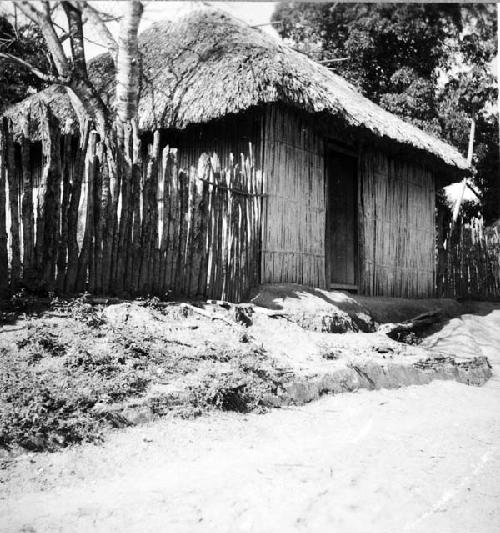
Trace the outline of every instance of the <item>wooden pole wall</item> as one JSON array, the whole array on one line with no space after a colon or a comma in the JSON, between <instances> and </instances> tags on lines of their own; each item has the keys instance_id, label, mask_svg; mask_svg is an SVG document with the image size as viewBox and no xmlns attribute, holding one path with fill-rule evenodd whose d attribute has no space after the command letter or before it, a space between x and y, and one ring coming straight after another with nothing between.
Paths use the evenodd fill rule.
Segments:
<instances>
[{"instance_id":1,"label":"wooden pole wall","mask_svg":"<svg viewBox=\"0 0 500 533\"><path fill-rule=\"evenodd\" d=\"M29 284L62 294L73 294L88 290L95 294L127 296L176 294L197 298L220 298L235 301L243 300L250 287L263 283L289 282L325 287L325 198L323 138L304 116L274 105L265 111L265 119L220 124L186 131L168 146L159 131L140 140L134 131L124 132L124 142L130 145L129 155L114 168L107 159L106 148L86 124L78 138L59 134L58 126L46 107L40 110L43 135L40 149L25 138L15 144L8 121L3 121L0 136L0 290L5 289L7 278L12 289ZM373 295L419 297L433 296L437 284L440 296L500 297L499 233L485 230L480 220L460 229L454 240L441 234L440 265L436 275L436 243L434 212L435 187L433 173L418 164L405 162L364 147L359 153L359 230L360 292ZM9 275L1 275L8 267Z\"/></svg>"},{"instance_id":2,"label":"wooden pole wall","mask_svg":"<svg viewBox=\"0 0 500 533\"><path fill-rule=\"evenodd\" d=\"M436 254L435 247L435 187L433 173L418 164L413 164L389 157L381 152L364 149L361 155L359 167L360 213L359 226L363 229L360 233L360 251L361 293L369 295L405 297L432 297L435 293Z\"/></svg>"},{"instance_id":3,"label":"wooden pole wall","mask_svg":"<svg viewBox=\"0 0 500 533\"><path fill-rule=\"evenodd\" d=\"M322 288L326 287L325 272L325 220L326 215L324 169L324 150L323 137L317 134L311 123L289 109L272 105L266 112L263 136L264 167L267 198L264 209L262 264L262 283L298 283Z\"/></svg>"},{"instance_id":4,"label":"wooden pole wall","mask_svg":"<svg viewBox=\"0 0 500 533\"><path fill-rule=\"evenodd\" d=\"M9 276L8 267L8 252L6 218L7 213L6 190L7 162L7 146L5 130L3 123L0 126L0 295L4 294L8 288L8 280Z\"/></svg>"},{"instance_id":5,"label":"wooden pole wall","mask_svg":"<svg viewBox=\"0 0 500 533\"><path fill-rule=\"evenodd\" d=\"M202 152L194 145L181 151L162 144L159 130L140 142L134 130L121 132L119 141L128 148L115 166L108 164L107 148L86 124L79 139L60 134L49 108L40 110L42 136L41 149L30 141L26 130L17 156L8 124L3 124L0 140L0 272L3 264L9 269L12 289L19 283L37 290L43 289L61 294L90 293L125 297L172 294L200 298L210 297L239 301L259 282L259 256L261 247L262 173L255 161L256 148L250 136L235 145L242 151L233 154L231 141L212 143L220 152ZM9 253L6 240L1 241L1 231L9 218ZM4 197L8 181L9 198ZM39 153L40 161L33 159Z\"/></svg>"}]
</instances>

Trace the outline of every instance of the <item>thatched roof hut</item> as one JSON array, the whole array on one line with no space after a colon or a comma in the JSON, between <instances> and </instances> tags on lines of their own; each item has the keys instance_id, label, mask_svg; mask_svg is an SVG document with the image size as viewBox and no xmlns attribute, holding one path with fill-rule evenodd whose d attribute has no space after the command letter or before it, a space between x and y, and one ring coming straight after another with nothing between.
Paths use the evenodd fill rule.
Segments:
<instances>
[{"instance_id":1,"label":"thatched roof hut","mask_svg":"<svg viewBox=\"0 0 500 533\"><path fill-rule=\"evenodd\" d=\"M113 207L132 219L114 229L124 234L109 242L130 242L131 248L112 251L126 266L123 271L107 262L119 288L129 294L169 290L195 295L240 299L248 288L257 283L295 282L318 287L337 287L369 294L396 296L429 296L435 293L436 266L435 247L435 190L467 170L467 162L455 148L394 116L362 96L350 83L273 37L221 11L203 7L174 22L157 22L140 36L143 77L139 105L139 124L142 135L144 160L153 158L140 175L133 173L131 189L120 192L127 184L116 185ZM80 126L71 99L63 88L50 88L8 109L5 115L12 119L13 136L19 139L29 116L29 139L39 145L31 154L40 153L40 116L48 106L66 137L79 137ZM114 74L111 59L104 55L91 60L88 72L106 101L114 102ZM112 282L89 267L89 286L95 291L112 291ZM85 233L96 252L106 247L92 229ZM43 176L41 156L23 176ZM94 206L86 189L72 204ZM148 231L147 247L143 242L145 214L157 229ZM86 221L90 225L102 215L97 208L94 217L87 207ZM58 259L58 268L65 269L65 255ZM65 160L58 167L70 168L73 162ZM174 146L177 150L174 163L169 158ZM97 188L107 182L97 176ZM158 172L158 181L145 172ZM79 265L78 272L87 272L87 266ZM145 212L145 197L151 204ZM89 258L80 250L80 260Z\"/></svg>"},{"instance_id":2,"label":"thatched roof hut","mask_svg":"<svg viewBox=\"0 0 500 533\"><path fill-rule=\"evenodd\" d=\"M363 96L346 80L259 29L254 28L222 11L210 7L196 10L175 22L161 21L148 28L140 37L143 77L139 109L139 127L147 132L159 128L184 128L190 124L204 123L265 104L281 102L311 113L320 113L339 118L349 127L359 129L378 138L432 154L445 163L458 169L467 169L467 162L455 148L386 111ZM10 108L5 115L17 118L33 107L39 99L48 104L66 129L77 123L68 97L64 95L64 89L50 88ZM91 60L89 69L91 78L108 101L112 101L114 93L113 68L110 57L103 55Z\"/></svg>"}]
</instances>

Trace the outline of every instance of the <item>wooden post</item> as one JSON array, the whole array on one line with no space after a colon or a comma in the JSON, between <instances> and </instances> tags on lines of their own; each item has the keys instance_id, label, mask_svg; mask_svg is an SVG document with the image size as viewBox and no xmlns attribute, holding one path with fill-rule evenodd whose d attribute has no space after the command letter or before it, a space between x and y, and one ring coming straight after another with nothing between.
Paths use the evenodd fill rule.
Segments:
<instances>
[{"instance_id":1,"label":"wooden post","mask_svg":"<svg viewBox=\"0 0 500 533\"><path fill-rule=\"evenodd\" d=\"M211 215L210 211L211 193L210 189L214 189L211 184L212 176L212 167L210 159L207 154L207 164L204 170L203 177L205 181L202 182L200 209L200 230L199 241L200 263L200 268L198 280L198 293L201 297L206 298L207 294L209 280L208 261L210 237L210 219Z\"/></svg>"},{"instance_id":2,"label":"wooden post","mask_svg":"<svg viewBox=\"0 0 500 533\"><path fill-rule=\"evenodd\" d=\"M133 184L132 193L132 214L133 218L132 225L132 235L131 256L128 262L127 281L127 290L133 294L137 294L139 285L140 271L141 237L141 188L143 177L143 167L141 142L139 136L134 135L134 139L132 179Z\"/></svg>"},{"instance_id":3,"label":"wooden post","mask_svg":"<svg viewBox=\"0 0 500 533\"><path fill-rule=\"evenodd\" d=\"M90 292L100 294L103 290L103 261L104 231L106 224L106 219L109 197L109 174L106 168L107 164L105 160L105 148L103 142L99 142L97 147L96 160L96 181L94 194L95 198L95 221L94 228L95 228L93 257L94 261L93 271L94 275Z\"/></svg>"},{"instance_id":4,"label":"wooden post","mask_svg":"<svg viewBox=\"0 0 500 533\"><path fill-rule=\"evenodd\" d=\"M159 165L160 153L160 135L159 130L156 130L153 135L152 155L151 164L151 186L150 191L151 227L150 256L148 268L149 286L151 291L155 294L158 292L159 280L159 245L158 241L159 237L158 233L159 227L158 198Z\"/></svg>"},{"instance_id":5,"label":"wooden post","mask_svg":"<svg viewBox=\"0 0 500 533\"><path fill-rule=\"evenodd\" d=\"M162 218L160 222L162 227L162 230L160 246L160 258L159 281L159 289L162 294L167 290L166 277L168 256L167 255L169 236L170 199L170 182L168 178L170 169L169 146L165 146L162 151L161 179L162 181Z\"/></svg>"},{"instance_id":6,"label":"wooden post","mask_svg":"<svg viewBox=\"0 0 500 533\"><path fill-rule=\"evenodd\" d=\"M71 195L68 210L68 265L66 271L65 292L70 293L74 293L78 271L78 257L79 253L78 238L78 211L81 194L82 184L85 168L85 160L90 133L89 124L86 122L83 126L81 133L79 145L75 155L72 174Z\"/></svg>"},{"instance_id":7,"label":"wooden post","mask_svg":"<svg viewBox=\"0 0 500 533\"><path fill-rule=\"evenodd\" d=\"M108 224L107 238L109 243L108 245L110 249L109 271L108 292L114 292L116 287L116 275L119 258L119 211L122 199L122 179L120 162L116 163L112 153L108 152L107 156L108 160L108 169L110 177L110 187L111 197L109 205ZM119 142L115 134L114 139L115 144Z\"/></svg>"},{"instance_id":8,"label":"wooden post","mask_svg":"<svg viewBox=\"0 0 500 533\"><path fill-rule=\"evenodd\" d=\"M154 255L153 250L157 249L158 233L157 193L158 185L158 168L159 146L159 131L154 131L153 144L150 148L151 152L148 157L147 173L144 184L143 203L142 240L142 254L140 286L139 289L143 295L150 292L152 287L152 278L154 267Z\"/></svg>"},{"instance_id":9,"label":"wooden post","mask_svg":"<svg viewBox=\"0 0 500 533\"><path fill-rule=\"evenodd\" d=\"M11 275L10 279L12 288L16 288L21 276L21 263L19 217L19 204L20 190L19 177L16 171L14 145L12 134L12 123L4 118L4 129L6 144L6 155L8 186L8 193L11 223L10 227L11 245Z\"/></svg>"},{"instance_id":10,"label":"wooden post","mask_svg":"<svg viewBox=\"0 0 500 533\"><path fill-rule=\"evenodd\" d=\"M42 142L44 165L41 182L39 188L39 202L37 216L36 247L35 246L36 266L40 281L49 289L53 289L55 285L55 277L59 228L60 190L61 165L60 160L60 137L58 124L48 108L43 104L40 111L41 121Z\"/></svg>"},{"instance_id":11,"label":"wooden post","mask_svg":"<svg viewBox=\"0 0 500 533\"><path fill-rule=\"evenodd\" d=\"M177 293L183 293L183 288L184 270L186 265L184 264L187 235L188 199L189 185L189 177L187 173L180 169L178 173L179 191L179 223L177 257L175 276L172 280L172 285Z\"/></svg>"},{"instance_id":12,"label":"wooden post","mask_svg":"<svg viewBox=\"0 0 500 533\"><path fill-rule=\"evenodd\" d=\"M70 172L72 156L72 138L70 134L63 136L63 152L61 166L62 186L61 209L60 223L61 225L57 261L57 279L56 284L59 292L64 292L64 282L67 264L68 232L68 216L71 187L70 182Z\"/></svg>"},{"instance_id":13,"label":"wooden post","mask_svg":"<svg viewBox=\"0 0 500 533\"><path fill-rule=\"evenodd\" d=\"M193 265L192 261L193 257L193 237L194 215L194 207L196 192L197 170L194 166L190 166L189 170L187 186L187 207L186 222L187 220L186 231L183 246L183 261L182 292L186 295L190 295L190 284L193 271Z\"/></svg>"},{"instance_id":14,"label":"wooden post","mask_svg":"<svg viewBox=\"0 0 500 533\"><path fill-rule=\"evenodd\" d=\"M113 292L121 296L123 294L128 252L131 238L131 232L129 231L133 208L131 200L132 176L133 169L132 152L133 135L132 124L129 123L120 125L118 143L121 149L119 152L122 156L119 162L119 170L121 177L121 213L119 218L118 231L118 243L117 258L114 271L115 271L113 282Z\"/></svg>"},{"instance_id":15,"label":"wooden post","mask_svg":"<svg viewBox=\"0 0 500 533\"><path fill-rule=\"evenodd\" d=\"M228 295L227 286L227 281L229 266L228 264L230 227L231 213L231 201L228 188L230 181L229 177L232 171L232 163L230 167L225 169L220 174L220 186L218 192L220 203L219 207L220 211L220 217L219 226L221 246L218 263L218 272L217 276L219 281L216 291L220 296L221 299L226 300Z\"/></svg>"},{"instance_id":16,"label":"wooden post","mask_svg":"<svg viewBox=\"0 0 500 533\"><path fill-rule=\"evenodd\" d=\"M194 174L192 188L193 202L192 200L191 234L190 240L191 246L191 269L188 290L188 294L194 297L199 295L199 280L203 258L203 231L204 223L202 209L203 211L203 200L204 182L202 181L208 173L209 159L207 154L203 153L200 157L198 162L198 166Z\"/></svg>"},{"instance_id":17,"label":"wooden post","mask_svg":"<svg viewBox=\"0 0 500 533\"><path fill-rule=\"evenodd\" d=\"M500 3L497 3L497 96L499 125L499 140L500 138ZM497 212L500 216L500 173L498 173L497 178L497 206L498 210ZM500 142L499 143L498 149L500 153ZM499 155L499 161L500 159L500 154Z\"/></svg>"},{"instance_id":18,"label":"wooden post","mask_svg":"<svg viewBox=\"0 0 500 533\"><path fill-rule=\"evenodd\" d=\"M218 280L220 276L219 265L219 260L221 253L221 234L219 222L221 214L221 205L219 192L220 174L220 162L216 153L213 153L211 160L211 184L209 188L209 202L210 224L210 229L208 245L208 289L207 294L211 297L220 297L217 291Z\"/></svg>"},{"instance_id":19,"label":"wooden post","mask_svg":"<svg viewBox=\"0 0 500 533\"><path fill-rule=\"evenodd\" d=\"M6 220L6 184L7 164L6 160L7 156L6 141L6 137L4 132L3 123L0 129L0 296L4 294L8 287L8 256L7 243Z\"/></svg>"},{"instance_id":20,"label":"wooden post","mask_svg":"<svg viewBox=\"0 0 500 533\"><path fill-rule=\"evenodd\" d=\"M171 290L174 286L176 279L176 270L177 260L179 253L179 232L180 222L179 218L180 214L179 207L179 173L177 163L177 151L169 151L167 171L165 175L165 188L167 181L170 193L169 198L169 204L168 215L169 219L168 232L167 262L165 280L165 287Z\"/></svg>"},{"instance_id":21,"label":"wooden post","mask_svg":"<svg viewBox=\"0 0 500 533\"><path fill-rule=\"evenodd\" d=\"M90 135L87 157L86 169L87 189L87 206L85 226L82 248L80 254L78 262L78 270L76 282L76 290L81 293L85 288L86 281L93 275L93 247L94 225L94 190L96 165L97 131L92 131Z\"/></svg>"},{"instance_id":22,"label":"wooden post","mask_svg":"<svg viewBox=\"0 0 500 533\"><path fill-rule=\"evenodd\" d=\"M33 267L34 269L34 230L33 207L33 192L31 166L31 144L29 134L29 127L30 115L23 119L22 129L21 150L22 176L23 189L22 198L22 219L23 253L22 261L23 265L23 278L27 281L34 276Z\"/></svg>"}]
</instances>

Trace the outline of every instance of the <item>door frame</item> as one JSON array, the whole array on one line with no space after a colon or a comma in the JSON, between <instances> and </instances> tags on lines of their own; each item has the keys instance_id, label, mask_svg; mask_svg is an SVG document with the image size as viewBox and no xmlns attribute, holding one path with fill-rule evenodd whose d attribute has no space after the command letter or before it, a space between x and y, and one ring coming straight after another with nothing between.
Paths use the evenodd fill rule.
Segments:
<instances>
[{"instance_id":1,"label":"door frame","mask_svg":"<svg viewBox=\"0 0 500 533\"><path fill-rule=\"evenodd\" d=\"M325 139L324 148L325 201L325 276L326 286L327 290L338 289L351 291L359 293L360 288L359 229L359 153L356 149L330 139ZM353 196L354 200L353 210L354 214L354 274L355 284L331 283L329 257L330 241L328 237L329 218L330 208L329 196L330 190L330 180L328 164L329 162L329 155L331 152L350 157L354 160L355 173L354 180L354 192Z\"/></svg>"}]
</instances>

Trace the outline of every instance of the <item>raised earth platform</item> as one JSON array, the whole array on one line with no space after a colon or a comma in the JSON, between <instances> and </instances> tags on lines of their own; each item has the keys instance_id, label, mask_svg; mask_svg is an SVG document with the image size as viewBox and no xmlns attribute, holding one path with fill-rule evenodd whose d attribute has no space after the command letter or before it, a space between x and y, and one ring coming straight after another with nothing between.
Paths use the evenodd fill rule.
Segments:
<instances>
[{"instance_id":1,"label":"raised earth platform","mask_svg":"<svg viewBox=\"0 0 500 533\"><path fill-rule=\"evenodd\" d=\"M9 437L10 420L17 420L19 390L27 394L36 411L39 396L47 391L55 408L69 404L90 429L93 423L117 425L137 424L168 414L193 415L214 408L246 412L257 409L305 404L324 395L368 389L396 388L429 383L434 380L453 380L467 385L482 386L493 374L488 358L495 358L494 348L485 353L482 341L489 335L487 316L495 308L494 304L474 304L475 316L470 314L473 304L465 305L452 300L409 300L354 297L346 293L312 289L296 285L268 285L256 290L248 303L235 305L222 302L107 301L90 297L68 302L56 302L43 311L19 316L14 323L2 325L0 337L5 391L10 394L0 407L5 414L5 427ZM67 436L57 428L44 427L26 437L21 433L10 436L10 442L23 439L34 449L67 444ZM388 331L407 326L406 320L423 313L431 317L431 327L400 336L388 336ZM454 329L465 316L481 318L471 335L455 339ZM496 346L494 338L487 346Z\"/></svg>"},{"instance_id":2,"label":"raised earth platform","mask_svg":"<svg viewBox=\"0 0 500 533\"><path fill-rule=\"evenodd\" d=\"M453 380L468 385L481 386L492 376L492 370L488 359L479 352L462 354L454 348L452 352L435 346L440 328L449 323L450 319L471 310L472 303L465 305L453 300L407 300L383 298L363 298L340 292L316 290L297 285L265 285L254 292L249 303L237 307L221 302L212 302L184 307L184 321L203 322L218 337L225 335L224 341L237 349L233 341L244 342L263 350L266 355L269 373L276 382L275 391L264 396L264 405L272 407L303 404L318 399L321 395L355 391L362 389L396 388L429 383L434 380ZM146 420L168 412L173 408L190 402L193 386L199 378L195 372L169 381L153 385L147 395L138 402L128 403L123 412L132 422ZM418 339L412 344L397 342L386 335L380 326L388 321L407 320L414 316L432 310L439 310L442 320L425 339ZM105 311L108 323L123 323L125 313L130 317L128 325L147 332L158 319L153 320L133 309L136 304L126 303L108 307ZM481 313L494 308L494 304L475 305ZM197 329L190 332L192 341L201 330Z\"/></svg>"}]
</instances>

